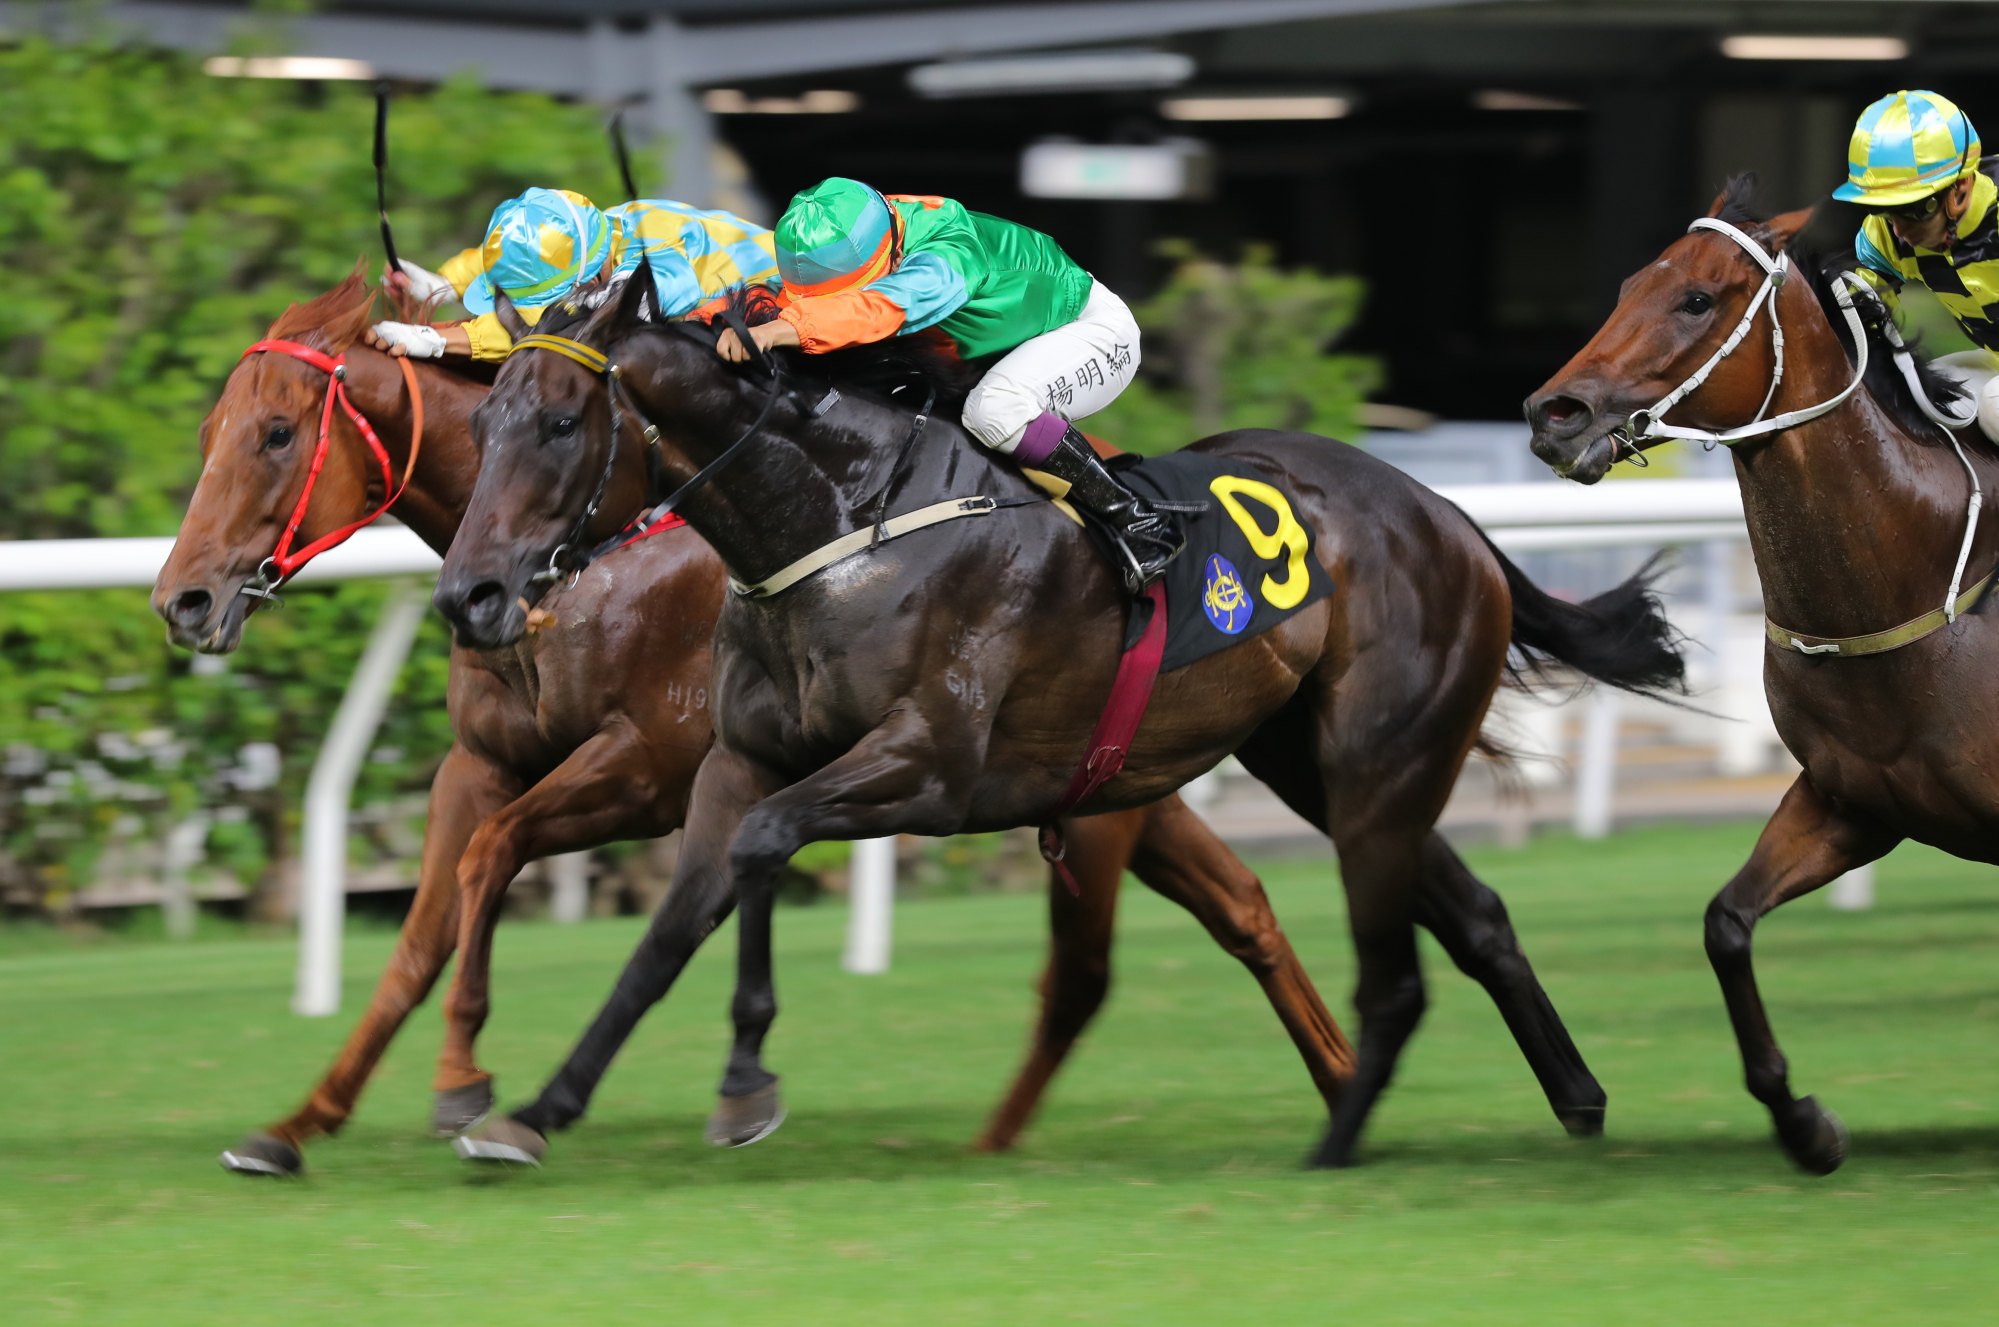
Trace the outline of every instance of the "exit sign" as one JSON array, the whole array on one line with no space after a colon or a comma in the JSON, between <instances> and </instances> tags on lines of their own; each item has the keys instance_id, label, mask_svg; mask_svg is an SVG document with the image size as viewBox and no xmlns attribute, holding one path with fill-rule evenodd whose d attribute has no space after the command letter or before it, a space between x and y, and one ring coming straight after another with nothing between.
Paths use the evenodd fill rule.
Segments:
<instances>
[{"instance_id":1,"label":"exit sign","mask_svg":"<svg viewBox=\"0 0 1999 1327\"><path fill-rule=\"evenodd\" d=\"M1212 155L1207 145L1189 140L1147 145L1095 145L1066 142L1044 142L1031 145L1022 153L1020 180L1022 192L1032 197L1116 200L1160 200L1203 199L1209 195L1213 176Z\"/></svg>"}]
</instances>

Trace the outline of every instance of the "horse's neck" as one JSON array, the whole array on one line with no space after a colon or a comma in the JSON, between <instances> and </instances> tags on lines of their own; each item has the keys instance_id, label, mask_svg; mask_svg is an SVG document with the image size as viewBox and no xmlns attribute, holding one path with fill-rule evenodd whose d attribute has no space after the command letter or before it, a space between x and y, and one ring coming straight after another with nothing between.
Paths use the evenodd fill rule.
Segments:
<instances>
[{"instance_id":1,"label":"horse's neck","mask_svg":"<svg viewBox=\"0 0 1999 1327\"><path fill-rule=\"evenodd\" d=\"M470 427L469 413L484 398L485 388L442 367L419 360L411 365L423 396L424 426L417 463L403 492L389 512L441 555L450 547L465 514L477 476L478 458ZM350 398L372 425L389 456L397 483L408 465L412 441L413 407L403 374L389 355L356 349L348 353Z\"/></svg>"},{"instance_id":2,"label":"horse's neck","mask_svg":"<svg viewBox=\"0 0 1999 1327\"><path fill-rule=\"evenodd\" d=\"M1861 634L1895 624L1940 604L1958 551L1969 488L1962 466L1950 448L1914 438L1863 388L1830 413L1735 452L1735 465L1768 616L1786 627L1823 635ZM1838 395L1853 372L1838 336L1803 282L1794 282L1785 311L1786 375L1771 414L1813 405ZM1983 538L1976 560L1993 542Z\"/></svg>"},{"instance_id":3,"label":"horse's neck","mask_svg":"<svg viewBox=\"0 0 1999 1327\"><path fill-rule=\"evenodd\" d=\"M739 580L760 580L847 532L872 515L873 506L908 435L912 417L854 394L844 397L821 418L810 413L814 391L779 401L747 450L679 509ZM676 467L675 481L686 482L695 467L710 462L752 425L764 404L763 383L744 391L704 393L685 399L678 410L656 417L663 431L686 451L689 464ZM969 461L981 476L992 464L974 448L952 445L949 422L931 418L895 479L889 514L899 514L918 495L967 495L983 491L978 477L958 475Z\"/></svg>"}]
</instances>

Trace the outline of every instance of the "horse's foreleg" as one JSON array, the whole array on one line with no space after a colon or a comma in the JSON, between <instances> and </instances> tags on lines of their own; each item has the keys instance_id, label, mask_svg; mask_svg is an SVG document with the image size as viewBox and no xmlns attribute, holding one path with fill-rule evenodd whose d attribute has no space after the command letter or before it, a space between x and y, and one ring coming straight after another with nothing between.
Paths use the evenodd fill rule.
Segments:
<instances>
[{"instance_id":1,"label":"horse's foreleg","mask_svg":"<svg viewBox=\"0 0 1999 1327\"><path fill-rule=\"evenodd\" d=\"M1607 1097L1588 1069L1520 947L1503 902L1494 891L1476 878L1441 836L1433 831L1425 841L1419 919L1432 931L1457 966L1488 992L1536 1075L1558 1119L1573 1136L1596 1136L1602 1132Z\"/></svg>"},{"instance_id":2,"label":"horse's foreleg","mask_svg":"<svg viewBox=\"0 0 1999 1327\"><path fill-rule=\"evenodd\" d=\"M1033 1114L1048 1085L1075 1042L1104 1001L1110 984L1110 955L1121 876L1145 825L1149 809L1064 821L1065 861L1077 885L1075 893L1050 873L1050 956L1040 982L1041 1007L1027 1059L974 1147L993 1153L1010 1148Z\"/></svg>"},{"instance_id":3,"label":"horse's foreleg","mask_svg":"<svg viewBox=\"0 0 1999 1327\"><path fill-rule=\"evenodd\" d=\"M446 1000L447 1030L434 1081L440 1124L470 1125L491 1104L490 1076L475 1063L474 1044L490 1010L490 964L493 934L506 888L528 862L558 853L599 845L647 821L656 790L645 752L630 727L615 724L595 734L535 785L477 827L459 865L459 965Z\"/></svg>"},{"instance_id":4,"label":"horse's foreleg","mask_svg":"<svg viewBox=\"0 0 1999 1327\"><path fill-rule=\"evenodd\" d=\"M598 1083L644 1013L662 998L698 948L735 905L726 855L744 814L768 789L746 761L718 747L710 751L695 776L673 883L602 1008L557 1073L547 1082L534 1102L503 1119L493 1120L460 1141L459 1152L467 1158L534 1161L546 1150L546 1134L569 1127L583 1115Z\"/></svg>"},{"instance_id":5,"label":"horse's foreleg","mask_svg":"<svg viewBox=\"0 0 1999 1327\"><path fill-rule=\"evenodd\" d=\"M1742 1056L1748 1091L1770 1111L1781 1145L1798 1165L1815 1174L1828 1174L1844 1161L1847 1139L1843 1127L1811 1097L1793 1098L1788 1081L1788 1066L1771 1029L1755 981L1751 953L1752 932L1757 921L1771 910L1883 855L1900 840L1893 832L1839 814L1802 773L1794 782L1760 836L1748 862L1712 900L1705 917L1705 946L1724 996Z\"/></svg>"},{"instance_id":6,"label":"horse's foreleg","mask_svg":"<svg viewBox=\"0 0 1999 1327\"><path fill-rule=\"evenodd\" d=\"M1195 813L1176 796L1147 808L1147 819L1130 867L1145 884L1194 913L1222 948L1238 960L1259 982L1298 1050L1329 1109L1335 1109L1356 1064L1355 1052L1301 965L1279 925L1260 882Z\"/></svg>"},{"instance_id":7,"label":"horse's foreleg","mask_svg":"<svg viewBox=\"0 0 1999 1327\"><path fill-rule=\"evenodd\" d=\"M898 711L837 759L756 805L743 819L729 856L739 917L737 985L732 1005L735 1037L708 1134L711 1142L738 1146L766 1136L782 1118L774 1076L763 1066L760 1050L777 1011L770 949L772 912L777 872L808 842L876 837L900 832L947 833L962 820L962 808L953 802L938 769L938 751L951 751L976 769L976 735L939 735L915 707Z\"/></svg>"},{"instance_id":8,"label":"horse's foreleg","mask_svg":"<svg viewBox=\"0 0 1999 1327\"><path fill-rule=\"evenodd\" d=\"M456 944L458 903L457 872L460 858L477 824L514 793L510 784L491 766L454 745L433 780L418 890L370 1003L335 1062L299 1110L224 1154L224 1164L248 1173L293 1174L303 1168L298 1149L315 1136L334 1133L348 1120L362 1089L410 1011L426 997Z\"/></svg>"}]
</instances>

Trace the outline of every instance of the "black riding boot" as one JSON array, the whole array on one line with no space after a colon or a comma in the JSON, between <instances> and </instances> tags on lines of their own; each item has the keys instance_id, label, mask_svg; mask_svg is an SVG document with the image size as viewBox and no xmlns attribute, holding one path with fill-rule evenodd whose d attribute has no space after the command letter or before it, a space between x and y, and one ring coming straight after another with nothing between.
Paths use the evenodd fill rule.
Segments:
<instances>
[{"instance_id":1,"label":"black riding boot","mask_svg":"<svg viewBox=\"0 0 1999 1327\"><path fill-rule=\"evenodd\" d=\"M1134 595L1160 576L1169 562L1182 551L1186 540L1172 520L1119 481L1103 463L1086 440L1072 425L1066 428L1056 448L1036 467L1068 483L1068 498L1110 527L1120 554L1122 575L1127 589Z\"/></svg>"}]
</instances>

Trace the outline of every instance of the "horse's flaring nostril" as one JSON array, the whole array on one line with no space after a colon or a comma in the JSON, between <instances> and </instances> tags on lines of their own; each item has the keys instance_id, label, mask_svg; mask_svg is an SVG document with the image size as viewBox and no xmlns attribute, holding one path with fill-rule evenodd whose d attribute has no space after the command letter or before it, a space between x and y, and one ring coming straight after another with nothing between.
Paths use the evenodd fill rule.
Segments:
<instances>
[{"instance_id":1,"label":"horse's flaring nostril","mask_svg":"<svg viewBox=\"0 0 1999 1327\"><path fill-rule=\"evenodd\" d=\"M213 605L213 597L207 590L194 589L181 592L173 597L168 606L166 615L171 625L190 630L200 626L209 616Z\"/></svg>"}]
</instances>

